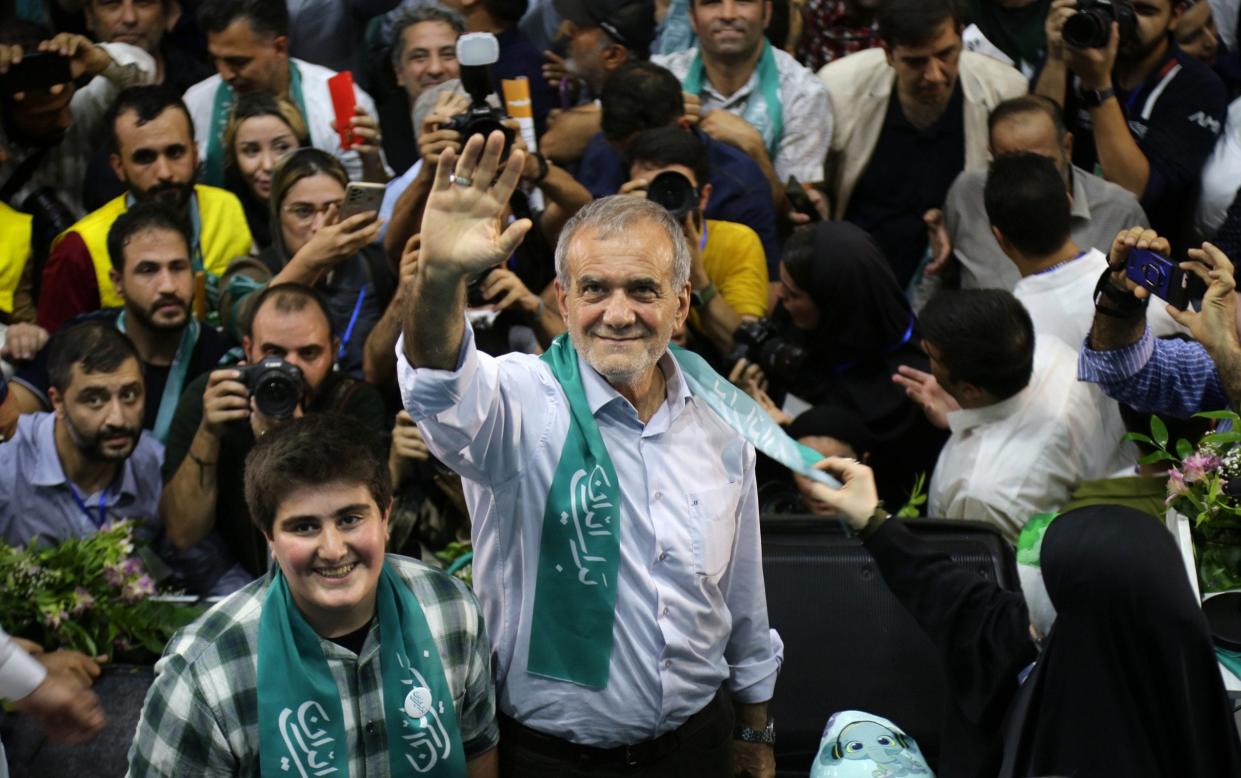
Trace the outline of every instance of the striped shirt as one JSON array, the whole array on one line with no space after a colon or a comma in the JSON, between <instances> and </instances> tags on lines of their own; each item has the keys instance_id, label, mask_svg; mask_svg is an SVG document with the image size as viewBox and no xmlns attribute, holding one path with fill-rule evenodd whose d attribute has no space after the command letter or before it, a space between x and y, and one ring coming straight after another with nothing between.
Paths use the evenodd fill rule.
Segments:
<instances>
[{"instance_id":1,"label":"striped shirt","mask_svg":"<svg viewBox=\"0 0 1241 778\"><path fill-rule=\"evenodd\" d=\"M1228 398L1214 362L1200 343L1191 341L1155 339L1148 326L1139 341L1123 348L1099 352L1090 348L1088 338L1081 348L1078 365L1078 379L1098 384L1109 397L1143 412L1186 418L1197 412L1221 409L1228 405Z\"/></svg>"},{"instance_id":2,"label":"striped shirt","mask_svg":"<svg viewBox=\"0 0 1241 778\"><path fill-rule=\"evenodd\" d=\"M223 601L173 637L155 668L156 680L149 690L130 752L128 777L160 778L191 776L260 776L257 669L260 614L271 576L255 581ZM418 599L439 652L458 718L466 760L492 749L499 739L494 712L494 690L490 670L490 649L477 600L464 583L414 560L391 555L386 558ZM345 738L350 745L349 774L352 778L389 775L378 625L374 620L358 655L322 637L319 642L341 695Z\"/></svg>"}]
</instances>

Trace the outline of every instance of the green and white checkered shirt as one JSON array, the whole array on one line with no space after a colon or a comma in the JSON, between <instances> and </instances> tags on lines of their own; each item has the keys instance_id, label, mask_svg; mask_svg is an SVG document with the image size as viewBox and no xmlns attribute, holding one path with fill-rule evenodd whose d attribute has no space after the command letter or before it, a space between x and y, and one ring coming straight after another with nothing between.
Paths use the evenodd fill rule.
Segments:
<instances>
[{"instance_id":1,"label":"green and white checkered shirt","mask_svg":"<svg viewBox=\"0 0 1241 778\"><path fill-rule=\"evenodd\" d=\"M129 755L129 776L136 778L183 778L187 776L260 776L257 680L258 635L261 609L271 577L257 580L221 602L173 637L155 668L156 679L148 693ZM499 739L490 666L490 648L479 607L473 593L459 580L412 559L389 555L387 560L410 587L421 606L441 656L448 685L452 691L467 760L494 747ZM322 637L320 643L341 695L345 731L349 749L349 778L389 775L386 726L382 705L378 621L374 620L359 656Z\"/></svg>"}]
</instances>

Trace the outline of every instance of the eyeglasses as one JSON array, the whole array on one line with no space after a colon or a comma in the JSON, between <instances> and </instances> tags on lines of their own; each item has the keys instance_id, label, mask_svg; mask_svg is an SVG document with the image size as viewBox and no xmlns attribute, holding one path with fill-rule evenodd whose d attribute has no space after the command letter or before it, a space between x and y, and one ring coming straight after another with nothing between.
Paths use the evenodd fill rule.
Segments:
<instances>
[{"instance_id":1,"label":"eyeglasses","mask_svg":"<svg viewBox=\"0 0 1241 778\"><path fill-rule=\"evenodd\" d=\"M283 211L300 222L310 222L318 213L327 214L330 208L334 205L339 209L344 200L332 200L317 206L313 204L309 203L300 202L288 204L283 207Z\"/></svg>"}]
</instances>

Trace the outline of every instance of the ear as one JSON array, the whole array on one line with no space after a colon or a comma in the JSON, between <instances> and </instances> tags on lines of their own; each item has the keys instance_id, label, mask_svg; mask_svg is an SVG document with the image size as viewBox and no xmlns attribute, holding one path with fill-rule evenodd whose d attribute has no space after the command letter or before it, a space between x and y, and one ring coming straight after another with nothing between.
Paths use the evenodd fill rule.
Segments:
<instances>
[{"instance_id":1,"label":"ear","mask_svg":"<svg viewBox=\"0 0 1241 778\"><path fill-rule=\"evenodd\" d=\"M118 179L123 182L128 183L122 163L121 157L116 153L109 154L109 163L112 170Z\"/></svg>"},{"instance_id":2,"label":"ear","mask_svg":"<svg viewBox=\"0 0 1241 778\"><path fill-rule=\"evenodd\" d=\"M81 4L84 21L84 25L87 31L96 35L96 28L93 10L92 3L88 0Z\"/></svg>"},{"instance_id":3,"label":"ear","mask_svg":"<svg viewBox=\"0 0 1241 778\"><path fill-rule=\"evenodd\" d=\"M123 283L123 275L115 267L111 267L108 272L109 278L117 294L124 300L126 299Z\"/></svg>"},{"instance_id":4,"label":"ear","mask_svg":"<svg viewBox=\"0 0 1241 778\"><path fill-rule=\"evenodd\" d=\"M699 205L699 209L705 213L712 191L712 184L708 183L702 186Z\"/></svg>"},{"instance_id":5,"label":"ear","mask_svg":"<svg viewBox=\"0 0 1241 778\"><path fill-rule=\"evenodd\" d=\"M165 24L165 32L171 33L182 15L182 9L180 4L177 0L173 0L169 4Z\"/></svg>"},{"instance_id":6,"label":"ear","mask_svg":"<svg viewBox=\"0 0 1241 778\"><path fill-rule=\"evenodd\" d=\"M247 361L250 361L250 352L253 345L253 341L249 335L242 335L241 345Z\"/></svg>"},{"instance_id":7,"label":"ear","mask_svg":"<svg viewBox=\"0 0 1241 778\"><path fill-rule=\"evenodd\" d=\"M772 4L771 0L765 0L764 4L763 21L763 29L766 30L770 23L772 14Z\"/></svg>"},{"instance_id":8,"label":"ear","mask_svg":"<svg viewBox=\"0 0 1241 778\"><path fill-rule=\"evenodd\" d=\"M339 354L340 346L340 337L332 337L331 352L333 356L333 364L335 361L335 355Z\"/></svg>"},{"instance_id":9,"label":"ear","mask_svg":"<svg viewBox=\"0 0 1241 778\"><path fill-rule=\"evenodd\" d=\"M277 54L288 55L289 51L288 36L276 36L272 42Z\"/></svg>"},{"instance_id":10,"label":"ear","mask_svg":"<svg viewBox=\"0 0 1241 778\"><path fill-rule=\"evenodd\" d=\"M558 276L553 282L556 299L561 318L568 324L567 295L568 291L561 283Z\"/></svg>"},{"instance_id":11,"label":"ear","mask_svg":"<svg viewBox=\"0 0 1241 778\"><path fill-rule=\"evenodd\" d=\"M604 48L601 54L601 61L607 71L611 72L622 66L628 58L628 53L625 47L619 44L610 44Z\"/></svg>"},{"instance_id":12,"label":"ear","mask_svg":"<svg viewBox=\"0 0 1241 778\"><path fill-rule=\"evenodd\" d=\"M57 387L51 386L47 389L48 398L52 405L53 411L58 418L64 416L64 398L60 391Z\"/></svg>"},{"instance_id":13,"label":"ear","mask_svg":"<svg viewBox=\"0 0 1241 778\"><path fill-rule=\"evenodd\" d=\"M675 321L678 328L686 323L691 306L691 300L692 284L688 281L678 290L677 297L678 306Z\"/></svg>"}]
</instances>

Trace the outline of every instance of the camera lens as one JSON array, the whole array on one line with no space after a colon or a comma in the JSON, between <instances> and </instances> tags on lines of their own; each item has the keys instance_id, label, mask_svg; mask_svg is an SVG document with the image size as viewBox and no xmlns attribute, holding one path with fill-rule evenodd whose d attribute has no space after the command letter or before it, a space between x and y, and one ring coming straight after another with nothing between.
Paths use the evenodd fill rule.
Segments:
<instances>
[{"instance_id":1,"label":"camera lens","mask_svg":"<svg viewBox=\"0 0 1241 778\"><path fill-rule=\"evenodd\" d=\"M693 185L686 176L674 171L665 171L652 179L647 189L648 199L661 205L675 218L679 221L697 205L697 193Z\"/></svg>"},{"instance_id":2,"label":"camera lens","mask_svg":"<svg viewBox=\"0 0 1241 778\"><path fill-rule=\"evenodd\" d=\"M277 419L289 418L293 415L301 399L302 392L299 383L283 372L268 371L258 380L254 393L255 401L258 411L266 416Z\"/></svg>"},{"instance_id":3,"label":"camera lens","mask_svg":"<svg viewBox=\"0 0 1241 778\"><path fill-rule=\"evenodd\" d=\"M1062 29L1062 37L1068 45L1078 49L1087 48L1105 48L1109 41L1112 15L1105 10L1097 7L1076 13L1066 20Z\"/></svg>"}]
</instances>

